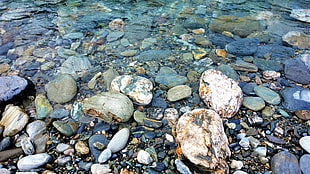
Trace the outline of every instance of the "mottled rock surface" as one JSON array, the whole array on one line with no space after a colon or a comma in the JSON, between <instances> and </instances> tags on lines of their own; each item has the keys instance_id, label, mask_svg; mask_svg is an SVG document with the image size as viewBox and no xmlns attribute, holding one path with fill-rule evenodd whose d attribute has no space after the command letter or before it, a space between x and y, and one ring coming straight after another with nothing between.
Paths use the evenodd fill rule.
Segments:
<instances>
[{"instance_id":1,"label":"mottled rock surface","mask_svg":"<svg viewBox=\"0 0 310 174\"><path fill-rule=\"evenodd\" d=\"M238 110L242 102L242 90L235 81L229 78L219 71L213 69L209 69L203 73L200 79L199 95L207 105L213 109L223 118L229 118L233 116Z\"/></svg>"},{"instance_id":2,"label":"mottled rock surface","mask_svg":"<svg viewBox=\"0 0 310 174\"><path fill-rule=\"evenodd\" d=\"M234 41L230 43L225 46L225 50L229 53L239 56L247 56L252 55L256 52L260 41L256 38L245 38Z\"/></svg>"},{"instance_id":3,"label":"mottled rock surface","mask_svg":"<svg viewBox=\"0 0 310 174\"><path fill-rule=\"evenodd\" d=\"M220 170L224 173L229 173L229 168L226 162L226 158L230 156L230 150L228 146L228 140L223 128L222 121L220 117L216 112L212 110L202 109L196 109L182 115L179 120L176 127L176 131L177 135L176 140L180 144L182 152L191 162L197 165L201 165L209 170Z\"/></svg>"},{"instance_id":4,"label":"mottled rock surface","mask_svg":"<svg viewBox=\"0 0 310 174\"><path fill-rule=\"evenodd\" d=\"M282 36L283 41L287 42L289 45L296 46L300 49L309 49L310 47L310 36L307 35L301 32L295 31L291 31Z\"/></svg>"}]
</instances>

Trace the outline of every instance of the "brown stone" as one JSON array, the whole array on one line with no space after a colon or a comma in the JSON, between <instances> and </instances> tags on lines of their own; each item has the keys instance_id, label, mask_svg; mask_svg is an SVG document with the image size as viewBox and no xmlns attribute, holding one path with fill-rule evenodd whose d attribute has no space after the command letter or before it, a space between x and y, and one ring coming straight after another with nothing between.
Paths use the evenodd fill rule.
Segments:
<instances>
[{"instance_id":1,"label":"brown stone","mask_svg":"<svg viewBox=\"0 0 310 174\"><path fill-rule=\"evenodd\" d=\"M23 152L22 148L14 148L16 149L11 149L3 151L0 152L0 160L1 162L4 161L8 160L9 158L13 158L17 157L22 154L23 154Z\"/></svg>"},{"instance_id":2,"label":"brown stone","mask_svg":"<svg viewBox=\"0 0 310 174\"><path fill-rule=\"evenodd\" d=\"M223 127L222 121L220 117L215 111L206 109L196 109L186 113L181 116L177 124L176 129L177 136L176 139L180 146L183 154L187 158L193 163L201 167L205 170L215 171L218 170L224 173L229 173L229 168L226 162L226 158L228 158L231 153L228 144L228 140Z\"/></svg>"},{"instance_id":3,"label":"brown stone","mask_svg":"<svg viewBox=\"0 0 310 174\"><path fill-rule=\"evenodd\" d=\"M310 118L310 111L308 110L296 110L295 113L298 118L305 120L309 120Z\"/></svg>"}]
</instances>

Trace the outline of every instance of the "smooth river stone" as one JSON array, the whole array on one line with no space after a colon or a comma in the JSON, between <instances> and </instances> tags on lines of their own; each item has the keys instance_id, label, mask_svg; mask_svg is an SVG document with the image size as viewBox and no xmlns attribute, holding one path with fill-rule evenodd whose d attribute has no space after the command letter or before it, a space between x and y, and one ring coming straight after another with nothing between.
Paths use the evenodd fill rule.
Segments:
<instances>
[{"instance_id":1,"label":"smooth river stone","mask_svg":"<svg viewBox=\"0 0 310 174\"><path fill-rule=\"evenodd\" d=\"M301 169L300 171L298 160L295 155L292 154L288 152L283 151L274 155L271 160L271 165L272 173L277 174L285 174L283 173L292 174L301 174Z\"/></svg>"},{"instance_id":2,"label":"smooth river stone","mask_svg":"<svg viewBox=\"0 0 310 174\"><path fill-rule=\"evenodd\" d=\"M112 154L112 153L111 149L108 148L106 149L100 153L99 157L98 158L98 162L100 163L104 163L108 160L109 160Z\"/></svg>"},{"instance_id":3,"label":"smooth river stone","mask_svg":"<svg viewBox=\"0 0 310 174\"><path fill-rule=\"evenodd\" d=\"M305 155L301 156L299 164L301 169L304 174L310 174L310 165L309 160L310 162L310 154L303 154Z\"/></svg>"},{"instance_id":4,"label":"smooth river stone","mask_svg":"<svg viewBox=\"0 0 310 174\"><path fill-rule=\"evenodd\" d=\"M245 107L254 111L258 111L264 108L265 107L265 103L263 99L259 97L244 97L242 103L244 107L245 105Z\"/></svg>"},{"instance_id":5,"label":"smooth river stone","mask_svg":"<svg viewBox=\"0 0 310 174\"><path fill-rule=\"evenodd\" d=\"M254 88L254 90L255 94L262 98L263 100L272 105L276 105L280 104L281 100L281 98L279 94L270 89L266 87L260 86L258 86Z\"/></svg>"},{"instance_id":6,"label":"smooth river stone","mask_svg":"<svg viewBox=\"0 0 310 174\"><path fill-rule=\"evenodd\" d=\"M137 158L138 162L143 164L147 164L146 165L151 163L153 160L151 157L151 155L147 152L143 150L140 150L138 153Z\"/></svg>"},{"instance_id":7,"label":"smooth river stone","mask_svg":"<svg viewBox=\"0 0 310 174\"><path fill-rule=\"evenodd\" d=\"M242 104L242 100L243 94L241 89L238 85L237 82L229 78L221 72L213 69L210 69L205 71L202 75L200 79L199 94L200 96L207 105L214 110L223 118L230 118L234 116L237 112Z\"/></svg>"},{"instance_id":8,"label":"smooth river stone","mask_svg":"<svg viewBox=\"0 0 310 174\"><path fill-rule=\"evenodd\" d=\"M48 117L53 110L52 106L49 102L47 98L46 98L44 94L38 94L36 97L35 101L36 111L37 115L36 116L37 119L42 119Z\"/></svg>"},{"instance_id":9,"label":"smooth river stone","mask_svg":"<svg viewBox=\"0 0 310 174\"><path fill-rule=\"evenodd\" d=\"M77 123L76 123L72 121L65 121L61 120L59 121L55 121L52 123L55 128L60 132L66 136L70 136L76 133L76 132L78 128L78 127Z\"/></svg>"},{"instance_id":10,"label":"smooth river stone","mask_svg":"<svg viewBox=\"0 0 310 174\"><path fill-rule=\"evenodd\" d=\"M192 91L190 87L186 85L180 85L176 86L168 90L167 94L167 98L168 100L174 102L172 101L177 101L188 97L191 96Z\"/></svg>"},{"instance_id":11,"label":"smooth river stone","mask_svg":"<svg viewBox=\"0 0 310 174\"><path fill-rule=\"evenodd\" d=\"M112 153L118 152L119 151L123 149L127 144L128 139L130 134L130 132L128 128L124 128L120 130L113 136L113 137L109 143L107 147L109 149L111 149Z\"/></svg>"},{"instance_id":12,"label":"smooth river stone","mask_svg":"<svg viewBox=\"0 0 310 174\"><path fill-rule=\"evenodd\" d=\"M310 152L310 136L304 136L306 137L302 137L299 141L299 143L303 149L307 151L309 154Z\"/></svg>"},{"instance_id":13,"label":"smooth river stone","mask_svg":"<svg viewBox=\"0 0 310 174\"><path fill-rule=\"evenodd\" d=\"M39 153L41 154L30 155L22 158L18 160L17 165L18 169L21 171L31 171L29 170L37 168L49 162L51 158L51 156L49 154L45 153Z\"/></svg>"}]
</instances>

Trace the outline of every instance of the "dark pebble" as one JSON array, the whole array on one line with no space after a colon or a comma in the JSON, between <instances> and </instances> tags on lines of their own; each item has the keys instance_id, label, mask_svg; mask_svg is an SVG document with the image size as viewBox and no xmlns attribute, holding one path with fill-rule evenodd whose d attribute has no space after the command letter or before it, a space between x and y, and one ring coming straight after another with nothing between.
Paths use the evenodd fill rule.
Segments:
<instances>
[{"instance_id":1,"label":"dark pebble","mask_svg":"<svg viewBox=\"0 0 310 174\"><path fill-rule=\"evenodd\" d=\"M158 172L149 168L148 170L147 168L147 172L150 174L163 174L160 172Z\"/></svg>"},{"instance_id":2,"label":"dark pebble","mask_svg":"<svg viewBox=\"0 0 310 174\"><path fill-rule=\"evenodd\" d=\"M96 161L97 162L98 162L98 158L101 153L101 150L98 150L96 146L95 147L94 143L98 143L103 144L106 148L107 146L109 142L109 141L104 135L100 134L94 134L96 135L92 135L89 139L88 142L90 150L92 155Z\"/></svg>"},{"instance_id":3,"label":"dark pebble","mask_svg":"<svg viewBox=\"0 0 310 174\"><path fill-rule=\"evenodd\" d=\"M0 46L0 55L6 55L9 49L11 49L14 45L14 43L12 42L8 42Z\"/></svg>"},{"instance_id":4,"label":"dark pebble","mask_svg":"<svg viewBox=\"0 0 310 174\"><path fill-rule=\"evenodd\" d=\"M278 144L286 144L286 141L277 137L270 135L266 135L267 139L272 142Z\"/></svg>"},{"instance_id":5,"label":"dark pebble","mask_svg":"<svg viewBox=\"0 0 310 174\"><path fill-rule=\"evenodd\" d=\"M258 85L255 83L248 83L242 87L242 91L246 94L248 95L252 95L256 93L254 93L254 88Z\"/></svg>"},{"instance_id":6,"label":"dark pebble","mask_svg":"<svg viewBox=\"0 0 310 174\"><path fill-rule=\"evenodd\" d=\"M230 43L225 46L225 50L229 53L239 56L248 56L252 55L257 51L260 40L256 38L244 38L242 39L241 39L234 41Z\"/></svg>"},{"instance_id":7,"label":"dark pebble","mask_svg":"<svg viewBox=\"0 0 310 174\"><path fill-rule=\"evenodd\" d=\"M145 131L144 135L145 137L146 138L151 139L155 138L156 135L155 132L151 131Z\"/></svg>"},{"instance_id":8,"label":"dark pebble","mask_svg":"<svg viewBox=\"0 0 310 174\"><path fill-rule=\"evenodd\" d=\"M131 131L134 137L138 138L142 136L144 133L144 128L142 126L138 126L140 127L133 128Z\"/></svg>"},{"instance_id":9,"label":"dark pebble","mask_svg":"<svg viewBox=\"0 0 310 174\"><path fill-rule=\"evenodd\" d=\"M161 162L153 162L151 168L152 168L157 171L161 172L161 171L165 170L165 164Z\"/></svg>"},{"instance_id":10,"label":"dark pebble","mask_svg":"<svg viewBox=\"0 0 310 174\"><path fill-rule=\"evenodd\" d=\"M8 160L10 158L14 158L20 156L22 153L23 155L23 149L21 148L14 148L16 149L11 149L3 151L0 152L0 162L2 162Z\"/></svg>"},{"instance_id":11,"label":"dark pebble","mask_svg":"<svg viewBox=\"0 0 310 174\"><path fill-rule=\"evenodd\" d=\"M56 109L52 111L50 115L51 118L58 118L59 119L69 116L69 114L70 114L68 110L64 109Z\"/></svg>"},{"instance_id":12,"label":"dark pebble","mask_svg":"<svg viewBox=\"0 0 310 174\"><path fill-rule=\"evenodd\" d=\"M305 84L309 84L310 82L310 71L309 69L310 67L306 65L303 61L297 58L293 58L295 59L289 59L285 61L285 67L284 71L285 75L288 79L292 80L298 83Z\"/></svg>"},{"instance_id":13,"label":"dark pebble","mask_svg":"<svg viewBox=\"0 0 310 174\"><path fill-rule=\"evenodd\" d=\"M229 37L225 36L221 34L216 33L211 35L210 34L210 39L213 44L218 46L219 48L223 49L226 47L224 46L231 42L235 41L235 40Z\"/></svg>"},{"instance_id":14,"label":"dark pebble","mask_svg":"<svg viewBox=\"0 0 310 174\"><path fill-rule=\"evenodd\" d=\"M280 152L273 156L271 162L271 168L273 173L276 174L301 174L301 170L300 170L297 158L292 154L288 152L282 151L284 152Z\"/></svg>"},{"instance_id":15,"label":"dark pebble","mask_svg":"<svg viewBox=\"0 0 310 174\"><path fill-rule=\"evenodd\" d=\"M111 127L109 124L102 122L98 122L100 123L96 123L93 130L95 132L108 131L112 128Z\"/></svg>"},{"instance_id":16,"label":"dark pebble","mask_svg":"<svg viewBox=\"0 0 310 174\"><path fill-rule=\"evenodd\" d=\"M148 118L144 118L144 125L148 127L156 128L160 128L162 126L162 122L158 120Z\"/></svg>"},{"instance_id":17,"label":"dark pebble","mask_svg":"<svg viewBox=\"0 0 310 174\"><path fill-rule=\"evenodd\" d=\"M11 143L11 138L10 137L6 137L2 139L0 143L0 151L6 150L10 145Z\"/></svg>"}]
</instances>

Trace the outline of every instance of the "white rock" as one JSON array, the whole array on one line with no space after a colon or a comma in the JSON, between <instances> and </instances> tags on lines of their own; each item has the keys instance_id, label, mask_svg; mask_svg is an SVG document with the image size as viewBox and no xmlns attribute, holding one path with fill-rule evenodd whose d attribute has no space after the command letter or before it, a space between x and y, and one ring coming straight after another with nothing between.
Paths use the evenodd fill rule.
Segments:
<instances>
[{"instance_id":1,"label":"white rock","mask_svg":"<svg viewBox=\"0 0 310 174\"><path fill-rule=\"evenodd\" d=\"M237 171L236 171L232 174L246 174L248 173L240 170Z\"/></svg>"},{"instance_id":2,"label":"white rock","mask_svg":"<svg viewBox=\"0 0 310 174\"><path fill-rule=\"evenodd\" d=\"M56 152L60 153L64 152L64 151L69 149L72 148L70 145L63 143L59 143L56 147Z\"/></svg>"},{"instance_id":3,"label":"white rock","mask_svg":"<svg viewBox=\"0 0 310 174\"><path fill-rule=\"evenodd\" d=\"M241 169L243 166L243 162L242 161L232 160L230 166L231 168L236 169Z\"/></svg>"},{"instance_id":4,"label":"white rock","mask_svg":"<svg viewBox=\"0 0 310 174\"><path fill-rule=\"evenodd\" d=\"M250 142L248 138L245 137L243 138L239 141L240 146L244 148L249 148L250 146Z\"/></svg>"},{"instance_id":5,"label":"white rock","mask_svg":"<svg viewBox=\"0 0 310 174\"><path fill-rule=\"evenodd\" d=\"M108 160L109 160L112 154L112 153L111 149L107 149L109 148L105 149L106 150L102 151L98 158L98 162L100 163L104 163Z\"/></svg>"},{"instance_id":6,"label":"white rock","mask_svg":"<svg viewBox=\"0 0 310 174\"><path fill-rule=\"evenodd\" d=\"M168 121L168 125L171 127L175 126L179 117L177 109L173 108L167 108L166 110L165 108L164 115L164 119Z\"/></svg>"},{"instance_id":7,"label":"white rock","mask_svg":"<svg viewBox=\"0 0 310 174\"><path fill-rule=\"evenodd\" d=\"M22 139L21 142L21 146L25 154L30 155L34 154L35 150L32 142L30 138L28 137L26 137Z\"/></svg>"},{"instance_id":8,"label":"white rock","mask_svg":"<svg viewBox=\"0 0 310 174\"><path fill-rule=\"evenodd\" d=\"M120 130L113 136L113 137L109 143L107 147L107 148L111 150L112 154L113 153L117 152L123 149L127 144L128 139L130 134L130 132L128 128L124 128Z\"/></svg>"},{"instance_id":9,"label":"white rock","mask_svg":"<svg viewBox=\"0 0 310 174\"><path fill-rule=\"evenodd\" d=\"M20 171L29 171L29 170L37 168L47 163L48 163L51 158L51 156L49 154L45 153L39 153L41 154L30 155L22 158L18 161L17 166Z\"/></svg>"},{"instance_id":10,"label":"white rock","mask_svg":"<svg viewBox=\"0 0 310 174\"><path fill-rule=\"evenodd\" d=\"M43 134L46 129L46 125L44 121L38 120L35 121L30 123L29 123L26 128L26 131L30 138L33 140L36 138L37 138Z\"/></svg>"},{"instance_id":11,"label":"white rock","mask_svg":"<svg viewBox=\"0 0 310 174\"><path fill-rule=\"evenodd\" d=\"M174 138L171 134L167 134L166 132L165 137L169 142L174 142Z\"/></svg>"},{"instance_id":12,"label":"white rock","mask_svg":"<svg viewBox=\"0 0 310 174\"><path fill-rule=\"evenodd\" d=\"M308 152L309 154L310 152L310 136L304 136L306 137L302 137L299 141L300 144L302 148Z\"/></svg>"},{"instance_id":13,"label":"white rock","mask_svg":"<svg viewBox=\"0 0 310 174\"><path fill-rule=\"evenodd\" d=\"M94 174L106 174L112 171L111 170L109 167L109 164L93 164L91 167L91 173Z\"/></svg>"},{"instance_id":14,"label":"white rock","mask_svg":"<svg viewBox=\"0 0 310 174\"><path fill-rule=\"evenodd\" d=\"M253 153L254 156L257 155L261 157L266 157L267 152L267 148L265 147L257 147Z\"/></svg>"},{"instance_id":15,"label":"white rock","mask_svg":"<svg viewBox=\"0 0 310 174\"><path fill-rule=\"evenodd\" d=\"M140 150L138 153L137 158L138 162L144 164L150 164L153 160L148 152L144 151L145 150Z\"/></svg>"},{"instance_id":16,"label":"white rock","mask_svg":"<svg viewBox=\"0 0 310 174\"><path fill-rule=\"evenodd\" d=\"M245 137L246 135L246 133L240 133L238 134L237 135L237 139L241 139Z\"/></svg>"}]
</instances>

